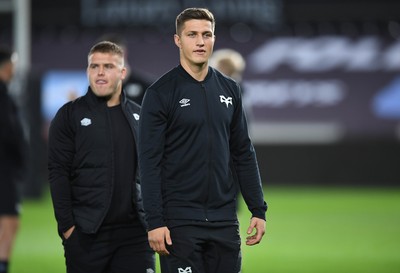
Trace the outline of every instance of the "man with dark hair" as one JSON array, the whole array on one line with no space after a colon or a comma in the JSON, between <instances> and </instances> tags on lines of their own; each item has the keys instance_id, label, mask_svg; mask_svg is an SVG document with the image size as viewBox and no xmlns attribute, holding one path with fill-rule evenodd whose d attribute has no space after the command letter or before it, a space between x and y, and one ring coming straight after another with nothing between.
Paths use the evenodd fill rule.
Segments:
<instances>
[{"instance_id":1,"label":"man with dark hair","mask_svg":"<svg viewBox=\"0 0 400 273\"><path fill-rule=\"evenodd\" d=\"M149 247L146 234L146 224L144 219L138 174L137 151L137 140L140 106L127 98L122 88L122 82L126 75L123 50L113 42L103 41L93 46L88 55L87 74L90 85L86 95L66 104L60 108L50 126L48 162L50 187L59 233L63 241L67 269L67 273L131 273L135 272L152 273L155 269L154 253Z\"/></svg>"},{"instance_id":2,"label":"man with dark hair","mask_svg":"<svg viewBox=\"0 0 400 273\"><path fill-rule=\"evenodd\" d=\"M169 71L147 89L142 106L140 125L139 163L141 172L144 206L149 228L148 237L151 248L161 255L162 272L225 273L237 273L241 271L241 241L236 210L236 200L239 187L252 215L246 241L246 245L254 245L260 242L265 232L265 215L267 208L263 198L262 186L255 151L249 138L239 84L208 65L215 41L214 31L215 25L214 15L208 10L201 8L188 8L177 16L174 40L180 52L180 65ZM238 179L236 184L231 166L233 166Z\"/></svg>"},{"instance_id":3,"label":"man with dark hair","mask_svg":"<svg viewBox=\"0 0 400 273\"><path fill-rule=\"evenodd\" d=\"M0 144L0 238L0 273L4 273L8 272L8 265L19 224L19 196L17 183L20 178L26 163L24 154L26 153L26 144L17 106L9 95L7 86L11 81L14 75L14 63L13 52L6 48L0 48Z\"/></svg>"}]
</instances>

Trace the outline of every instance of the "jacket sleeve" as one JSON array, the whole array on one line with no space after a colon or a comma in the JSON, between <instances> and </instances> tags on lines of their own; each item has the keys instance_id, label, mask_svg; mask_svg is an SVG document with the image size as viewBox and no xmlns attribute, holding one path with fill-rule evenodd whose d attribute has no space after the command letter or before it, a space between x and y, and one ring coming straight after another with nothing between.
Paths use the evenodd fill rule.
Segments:
<instances>
[{"instance_id":1,"label":"jacket sleeve","mask_svg":"<svg viewBox=\"0 0 400 273\"><path fill-rule=\"evenodd\" d=\"M265 220L265 216L267 208L266 202L264 201L262 185L255 151L250 139L245 114L242 103L241 92L238 93L235 111L231 127L231 134L230 143L231 155L235 172L238 180L242 195L253 217L257 217ZM240 90L239 86L236 87Z\"/></svg>"},{"instance_id":2,"label":"jacket sleeve","mask_svg":"<svg viewBox=\"0 0 400 273\"><path fill-rule=\"evenodd\" d=\"M51 195L56 219L58 224L58 228L60 235L74 225L74 220L72 210L71 181L70 182L71 172L71 168L74 155L74 135L68 116L68 104L62 107L57 113L55 117L52 121L49 130L48 157L48 161L49 179Z\"/></svg>"},{"instance_id":3,"label":"jacket sleeve","mask_svg":"<svg viewBox=\"0 0 400 273\"><path fill-rule=\"evenodd\" d=\"M161 163L163 158L164 152L165 136L167 124L166 112L158 95L154 90L148 89L145 94L142 105L139 126L139 162L143 202L147 223L150 230L160 227L165 226L163 215L162 182L161 173Z\"/></svg>"}]
</instances>

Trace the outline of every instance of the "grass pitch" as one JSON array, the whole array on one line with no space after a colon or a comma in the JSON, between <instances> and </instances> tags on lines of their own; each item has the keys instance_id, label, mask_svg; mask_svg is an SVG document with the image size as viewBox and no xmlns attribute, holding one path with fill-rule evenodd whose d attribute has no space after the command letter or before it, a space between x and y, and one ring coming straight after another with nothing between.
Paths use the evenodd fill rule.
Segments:
<instances>
[{"instance_id":1,"label":"grass pitch","mask_svg":"<svg viewBox=\"0 0 400 273\"><path fill-rule=\"evenodd\" d=\"M265 196L269 204L269 210L267 214L267 232L262 242L258 246L249 247L243 244L243 273L339 273L400 273L400 188L293 187L266 187ZM56 225L49 196L47 193L41 200L24 200L20 231L18 235L11 262L11 273L65 273L65 266L61 241L56 232ZM250 215L242 203L239 212L243 242L246 236L245 232L248 226Z\"/></svg>"}]
</instances>

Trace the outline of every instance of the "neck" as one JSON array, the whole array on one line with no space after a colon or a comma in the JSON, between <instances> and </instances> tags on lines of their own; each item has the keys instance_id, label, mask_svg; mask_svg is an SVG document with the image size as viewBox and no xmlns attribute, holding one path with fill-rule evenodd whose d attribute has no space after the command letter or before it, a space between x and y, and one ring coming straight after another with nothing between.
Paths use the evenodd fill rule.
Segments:
<instances>
[{"instance_id":1,"label":"neck","mask_svg":"<svg viewBox=\"0 0 400 273\"><path fill-rule=\"evenodd\" d=\"M120 101L117 102L115 101L108 100L107 102L107 106L110 107L116 106L120 104Z\"/></svg>"},{"instance_id":2,"label":"neck","mask_svg":"<svg viewBox=\"0 0 400 273\"><path fill-rule=\"evenodd\" d=\"M207 75L208 71L208 63L206 63L199 65L191 65L185 62L180 61L182 66L195 80L199 81L203 81Z\"/></svg>"},{"instance_id":3,"label":"neck","mask_svg":"<svg viewBox=\"0 0 400 273\"><path fill-rule=\"evenodd\" d=\"M121 91L117 92L117 93L112 95L107 101L107 105L108 107L112 107L120 104Z\"/></svg>"}]
</instances>

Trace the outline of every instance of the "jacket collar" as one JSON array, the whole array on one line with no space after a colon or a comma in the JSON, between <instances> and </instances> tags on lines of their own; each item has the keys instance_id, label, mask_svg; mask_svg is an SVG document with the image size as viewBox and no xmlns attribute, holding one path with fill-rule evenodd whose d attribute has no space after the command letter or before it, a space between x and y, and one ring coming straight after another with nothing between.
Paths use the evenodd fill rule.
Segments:
<instances>
[{"instance_id":1,"label":"jacket collar","mask_svg":"<svg viewBox=\"0 0 400 273\"><path fill-rule=\"evenodd\" d=\"M107 103L106 99L96 96L90 87L89 85L86 95L86 96L90 105L94 106L98 105L105 104ZM126 104L127 100L127 98L124 90L121 91L120 102L122 104Z\"/></svg>"},{"instance_id":2,"label":"jacket collar","mask_svg":"<svg viewBox=\"0 0 400 273\"><path fill-rule=\"evenodd\" d=\"M205 82L210 78L211 78L213 71L211 67L209 65L208 70L208 72L204 80L200 82L195 79L185 70L181 64L179 64L178 67L177 67L181 75L182 75L186 78L196 83L200 83Z\"/></svg>"}]
</instances>

